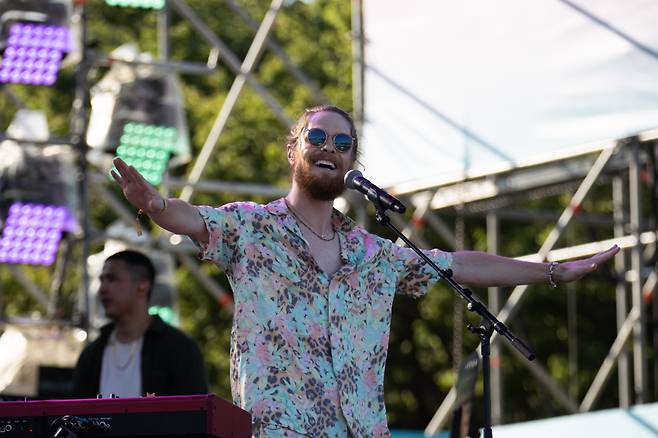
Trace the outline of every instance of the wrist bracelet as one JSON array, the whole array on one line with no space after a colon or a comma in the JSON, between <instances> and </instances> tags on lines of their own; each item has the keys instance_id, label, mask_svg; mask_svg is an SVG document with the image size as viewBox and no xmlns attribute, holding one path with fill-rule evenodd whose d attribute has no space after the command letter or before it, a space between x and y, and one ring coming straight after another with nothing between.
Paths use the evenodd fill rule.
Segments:
<instances>
[{"instance_id":1,"label":"wrist bracelet","mask_svg":"<svg viewBox=\"0 0 658 438\"><path fill-rule=\"evenodd\" d=\"M167 210L168 206L168 202L167 198L163 198L165 197L162 198L164 203L162 209L157 213L158 215L162 214Z\"/></svg>"},{"instance_id":2,"label":"wrist bracelet","mask_svg":"<svg viewBox=\"0 0 658 438\"><path fill-rule=\"evenodd\" d=\"M548 283L551 288L556 288L557 284L554 278L555 269L558 265L558 262L552 261L554 262L550 262L548 269Z\"/></svg>"}]
</instances>

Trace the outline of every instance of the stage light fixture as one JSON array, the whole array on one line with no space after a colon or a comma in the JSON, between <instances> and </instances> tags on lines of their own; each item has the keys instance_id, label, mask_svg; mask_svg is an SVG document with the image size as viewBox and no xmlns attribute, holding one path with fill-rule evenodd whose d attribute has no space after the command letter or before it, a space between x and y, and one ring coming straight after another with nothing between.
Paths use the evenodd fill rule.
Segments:
<instances>
[{"instance_id":1,"label":"stage light fixture","mask_svg":"<svg viewBox=\"0 0 658 438\"><path fill-rule=\"evenodd\" d=\"M140 8L149 9L161 9L166 5L166 0L106 0L106 3L111 6L122 7Z\"/></svg>"},{"instance_id":2,"label":"stage light fixture","mask_svg":"<svg viewBox=\"0 0 658 438\"><path fill-rule=\"evenodd\" d=\"M50 265L54 263L63 232L78 232L78 227L74 216L78 203L75 163L76 155L69 145L37 145L33 142L47 142L49 135L45 116L42 112L22 109L15 116L7 131L13 139L0 142L0 216L5 220L1 224L3 228L0 240L0 263L43 265Z\"/></svg>"},{"instance_id":3,"label":"stage light fixture","mask_svg":"<svg viewBox=\"0 0 658 438\"><path fill-rule=\"evenodd\" d=\"M190 161L190 150L187 126L184 113L182 92L176 76L170 72L165 72L149 66L135 65L129 62L123 63L119 61L115 63L103 79L91 89L91 111L87 134L87 143L92 149L88 155L89 161L101 167L111 168L111 157L118 156L137 168L144 177L153 185L159 185L167 168ZM140 54L135 46L123 46L113 51L112 58L145 61L149 59L148 54Z\"/></svg>"},{"instance_id":4,"label":"stage light fixture","mask_svg":"<svg viewBox=\"0 0 658 438\"><path fill-rule=\"evenodd\" d=\"M72 6L71 1L39 0L14 0L0 2L0 46L3 50L0 65L0 83L10 83L40 85L51 85L55 83L61 63L65 55L73 51L71 34L69 28Z\"/></svg>"},{"instance_id":5,"label":"stage light fixture","mask_svg":"<svg viewBox=\"0 0 658 438\"><path fill-rule=\"evenodd\" d=\"M0 240L0 263L42 265L52 265L56 260L59 243L61 239L63 231L72 231L75 226L75 222L70 211L66 207L60 206L16 202L11 205Z\"/></svg>"},{"instance_id":6,"label":"stage light fixture","mask_svg":"<svg viewBox=\"0 0 658 438\"><path fill-rule=\"evenodd\" d=\"M63 54L70 51L70 40L69 31L66 27L31 24L15 23L11 27L7 44L0 67L0 83L11 83L41 85L52 85L56 80Z\"/></svg>"},{"instance_id":7,"label":"stage light fixture","mask_svg":"<svg viewBox=\"0 0 658 438\"><path fill-rule=\"evenodd\" d=\"M176 129L172 127L158 126L135 123L127 123L124 127L123 134L120 139L120 144L115 154L128 164L134 166L151 185L159 185L167 166L171 153L174 148L177 135Z\"/></svg>"}]
</instances>

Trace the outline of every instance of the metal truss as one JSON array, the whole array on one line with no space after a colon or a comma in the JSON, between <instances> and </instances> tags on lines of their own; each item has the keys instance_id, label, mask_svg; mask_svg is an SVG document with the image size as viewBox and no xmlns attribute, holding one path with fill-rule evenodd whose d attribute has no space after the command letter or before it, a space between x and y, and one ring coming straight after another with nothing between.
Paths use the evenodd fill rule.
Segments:
<instances>
[{"instance_id":1,"label":"metal truss","mask_svg":"<svg viewBox=\"0 0 658 438\"><path fill-rule=\"evenodd\" d=\"M202 180L202 175L238 99L246 84L253 89L287 130L292 123L292 119L269 91L254 74L254 69L263 50L268 49L283 62L290 74L320 103L328 101L321 90L307 74L291 60L285 51L271 36L271 31L284 0L272 0L260 24L235 0L225 0L227 6L256 33L245 59L241 60L184 0L168 0L166 6L158 12L158 59L149 63L162 69L193 74L214 74L219 64L224 65L235 75L234 81L196 160L186 178L165 178L162 190L166 192L173 188L182 189L181 198L188 201L196 190L211 192L274 197L282 196L287 191L271 186L239 182ZM89 223L89 191L95 193L116 215L120 221L129 226L134 225L135 215L108 187L108 179L100 172L90 169L86 159L86 145L84 141L87 122L89 84L86 77L91 66L103 66L112 62L143 63L112 59L102 54L93 54L83 51L81 62L76 71L76 94L72 114L71 139L63 142L76 146L79 152L80 190L82 211L78 213L82 226L82 234L72 237L68 245L79 244L83 245L82 278L78 299L79 326L88 328L90 308L89 301L89 282L86 265L91 242L106 239L105 231L92 229ZM199 251L189 243L158 229L146 237L146 246L173 254L226 311L232 312L233 306L229 295L213 278L200 268L200 262L192 255ZM171 60L170 23L173 12L187 20L198 34L211 47L206 64ZM44 291L29 278L20 266L7 265L13 276L46 312L47 318L52 316L63 277L68 266L69 251L63 250L60 254L49 291ZM81 24L81 47L87 47L86 24L86 6L84 2L77 2L73 18ZM7 88L1 89L17 107L23 107L22 102ZM0 134L0 140L8 139L4 134Z\"/></svg>"},{"instance_id":2,"label":"metal truss","mask_svg":"<svg viewBox=\"0 0 658 438\"><path fill-rule=\"evenodd\" d=\"M619 370L619 406L649 402L647 334L647 298L653 296L655 314L657 277L655 267L645 267L645 261L655 249L658 233L649 227L656 220L647 216L647 207L642 205L641 169L650 163L650 156L656 152L658 133L651 131L631 138L590 145L570 154L565 154L545 160L486 174L474 175L466 180L441 182L431 187L394 189L397 194L406 197L415 208L407 230L410 235L427 224L450 245L454 240L447 225L438 219L437 212L446 212L456 207L477 214L486 212L489 252L498 252L500 222L507 217L535 218L532 210L511 212L496 208L518 197L536 197L564 193L566 188L576 188L566 208L558 215L554 226L537 252L518 258L529 261L559 261L592 255L617 243L622 249L615 264L619 280L617 295L618 334L582 401L575 400L540 364L519 358L539 383L566 412L574 413L592 410L615 369ZM614 229L614 237L606 240L560 248L555 246L571 222L577 220L608 225ZM581 205L594 186L602 184L612 184L614 210L608 218L597 215L580 218ZM504 323L509 323L521 306L529 286L516 286L502 307L496 301L498 290L490 289L490 309ZM449 418L456 399L456 391L453 386L425 430L426 437L436 433ZM494 367L492 393L494 422L501 422L502 376ZM624 252L630 256L630 266L624 263ZM631 305L625 301L630 289ZM498 349L505 342L493 342ZM544 219L554 215L543 213ZM632 350L632 365L629 350L629 346Z\"/></svg>"},{"instance_id":3,"label":"metal truss","mask_svg":"<svg viewBox=\"0 0 658 438\"><path fill-rule=\"evenodd\" d=\"M246 195L263 195L275 197L285 193L280 189L270 186L237 182L205 181L201 179L204 170L218 142L235 105L245 85L249 85L257 94L286 128L291 124L292 120L266 87L260 83L254 74L256 63L265 48L269 48L273 54L281 59L290 73L320 101L326 100L319 89L309 77L289 59L285 51L271 38L270 34L278 13L283 5L283 0L272 0L268 10L259 25L237 2L230 0L226 4L256 32L245 59L241 61L230 48L198 15L184 0L168 0L167 5L159 14L160 22L159 30L160 66L173 62L169 58L169 30L170 14L175 12L188 21L203 39L207 41L213 49L217 50L222 61L236 76L216 117L211 130L187 177L183 179L166 178L163 190L168 191L172 188L182 188L181 199L190 200L195 190L228 193L240 193ZM157 231L149 237L151 245L161 250L174 253L178 259L217 301L227 311L232 312L233 306L229 294L211 277L200 268L200 262L190 255L199 251L193 246L168 233ZM128 225L133 223L134 219L132 213L125 210L121 201L114 199L111 203L121 220ZM107 179L97 174L93 187L104 192L103 198L109 200L113 198L110 191L103 187Z\"/></svg>"}]
</instances>

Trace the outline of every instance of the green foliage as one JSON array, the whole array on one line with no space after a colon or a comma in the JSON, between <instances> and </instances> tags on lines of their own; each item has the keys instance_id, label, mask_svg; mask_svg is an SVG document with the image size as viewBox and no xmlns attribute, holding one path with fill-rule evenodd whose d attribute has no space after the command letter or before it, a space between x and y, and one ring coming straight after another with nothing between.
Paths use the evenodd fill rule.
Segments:
<instances>
[{"instance_id":1,"label":"green foliage","mask_svg":"<svg viewBox=\"0 0 658 438\"><path fill-rule=\"evenodd\" d=\"M348 0L334 1L297 2L281 9L271 33L289 55L333 103L349 109L351 105L351 73L350 9ZM284 142L288 127L283 126L258 94L247 83L238 99L203 175L203 179L267 184L285 188L289 184ZM229 342L231 317L182 265L176 273L182 327L198 341L204 351L212 390L229 399ZM91 0L87 7L89 45L93 53L106 55L122 44L134 43L158 59L157 13L151 10L109 7L104 0ZM181 78L194 156L203 145L236 76L224 61L227 53L220 53L219 68L211 75L182 74ZM62 70L55 87L7 86L7 90L27 107L46 111L52 135L64 138L70 135L69 123L75 87L75 66ZM311 93L292 76L280 59L265 49L252 72L293 120L307 106L317 104ZM247 54L255 32L222 1L188 0L187 4L241 61ZM205 63L212 47L189 22L173 12L170 26L171 58L177 61ZM1 296L0 311L7 316L44 315L46 310L20 284L7 266L0 265ZM79 313L76 308L82 262L79 241L71 253L57 316L73 318ZM102 250L103 240L101 233L118 218L100 191L90 190L91 254ZM21 271L44 291L49 291L55 268L20 267ZM201 204L217 205L243 197L232 193L198 193L192 201ZM17 108L7 93L0 93L0 129L6 130ZM237 1L245 7L256 21L260 21L270 6L267 0ZM209 264L202 267L229 291L229 284L215 266ZM93 85L107 72L106 66L96 66L90 71L89 84ZM191 165L172 170L175 176L185 176L191 169ZM107 185L118 200L122 198L115 185ZM252 197L256 201L267 201L262 197Z\"/></svg>"}]
</instances>

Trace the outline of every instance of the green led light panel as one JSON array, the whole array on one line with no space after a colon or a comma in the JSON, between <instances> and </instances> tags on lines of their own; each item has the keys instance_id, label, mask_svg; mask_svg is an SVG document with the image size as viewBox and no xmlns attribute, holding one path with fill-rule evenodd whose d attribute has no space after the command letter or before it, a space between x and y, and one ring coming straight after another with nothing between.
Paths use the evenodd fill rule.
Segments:
<instances>
[{"instance_id":1,"label":"green led light panel","mask_svg":"<svg viewBox=\"0 0 658 438\"><path fill-rule=\"evenodd\" d=\"M169 324L174 326L178 326L178 318L175 312L171 307L165 306L150 306L147 312L151 315L157 315L164 321Z\"/></svg>"},{"instance_id":2,"label":"green led light panel","mask_svg":"<svg viewBox=\"0 0 658 438\"><path fill-rule=\"evenodd\" d=\"M160 184L165 171L177 138L177 130L172 127L159 126L136 123L127 123L124 127L119 146L115 154L128 164L134 166L150 184L156 186Z\"/></svg>"},{"instance_id":3,"label":"green led light panel","mask_svg":"<svg viewBox=\"0 0 658 438\"><path fill-rule=\"evenodd\" d=\"M165 6L166 0L106 0L106 3L111 6L124 7L140 8L151 9L161 9Z\"/></svg>"}]
</instances>

